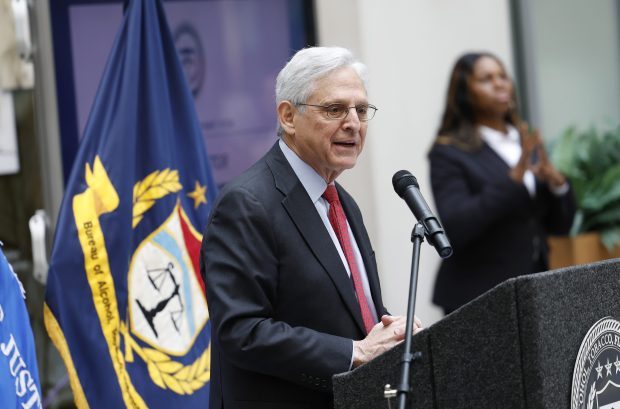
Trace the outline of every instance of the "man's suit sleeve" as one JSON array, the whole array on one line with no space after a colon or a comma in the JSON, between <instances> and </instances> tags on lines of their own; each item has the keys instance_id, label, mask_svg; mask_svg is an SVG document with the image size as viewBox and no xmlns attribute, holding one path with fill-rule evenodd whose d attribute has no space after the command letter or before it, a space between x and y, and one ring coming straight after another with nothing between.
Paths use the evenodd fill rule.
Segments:
<instances>
[{"instance_id":1,"label":"man's suit sleeve","mask_svg":"<svg viewBox=\"0 0 620 409\"><path fill-rule=\"evenodd\" d=\"M279 270L277 229L262 203L250 192L242 188L237 188L224 194L213 212L205 233L201 255L212 328L218 339L225 358L238 367L285 379L308 387L308 378L322 380L324 385L329 385L333 374L348 371L352 353L352 340L327 334L303 327L294 327L275 318L275 312L278 301Z\"/></svg>"}]
</instances>

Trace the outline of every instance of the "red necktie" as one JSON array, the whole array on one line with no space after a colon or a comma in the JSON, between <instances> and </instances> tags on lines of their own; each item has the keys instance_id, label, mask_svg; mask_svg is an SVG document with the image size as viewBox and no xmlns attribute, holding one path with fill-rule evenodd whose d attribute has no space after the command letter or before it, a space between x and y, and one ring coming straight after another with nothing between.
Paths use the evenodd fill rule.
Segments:
<instances>
[{"instance_id":1,"label":"red necktie","mask_svg":"<svg viewBox=\"0 0 620 409\"><path fill-rule=\"evenodd\" d=\"M328 214L329 220L335 232L343 251L348 264L357 297L360 307L365 328L367 334L371 330L375 323L366 297L364 291L360 274L348 232L345 214L339 199L337 191L334 185L328 185L323 195L330 205Z\"/></svg>"}]
</instances>

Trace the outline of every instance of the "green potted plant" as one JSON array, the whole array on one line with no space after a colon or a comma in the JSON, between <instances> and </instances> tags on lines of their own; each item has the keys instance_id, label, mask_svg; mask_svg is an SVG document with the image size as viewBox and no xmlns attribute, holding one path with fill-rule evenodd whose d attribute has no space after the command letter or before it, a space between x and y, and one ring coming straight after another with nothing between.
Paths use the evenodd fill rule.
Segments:
<instances>
[{"instance_id":1,"label":"green potted plant","mask_svg":"<svg viewBox=\"0 0 620 409\"><path fill-rule=\"evenodd\" d=\"M551 267L584 263L606 258L620 257L620 126L604 131L599 131L594 128L584 131L579 131L573 127L569 128L550 144L550 160L570 181L575 194L578 209L570 233L571 238L554 238L550 239L551 253Z\"/></svg>"}]
</instances>

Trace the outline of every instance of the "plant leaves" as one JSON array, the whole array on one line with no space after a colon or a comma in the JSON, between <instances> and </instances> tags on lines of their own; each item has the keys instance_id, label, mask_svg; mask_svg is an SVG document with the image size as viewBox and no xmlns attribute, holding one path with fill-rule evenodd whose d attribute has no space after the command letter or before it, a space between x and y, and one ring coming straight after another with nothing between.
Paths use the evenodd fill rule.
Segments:
<instances>
[{"instance_id":1,"label":"plant leaves","mask_svg":"<svg viewBox=\"0 0 620 409\"><path fill-rule=\"evenodd\" d=\"M599 231L608 228L613 228L618 227L617 221L620 220L620 206L615 206L603 211L597 212L593 215L587 219L587 222L583 224L583 231L592 231L594 230Z\"/></svg>"},{"instance_id":2,"label":"plant leaves","mask_svg":"<svg viewBox=\"0 0 620 409\"><path fill-rule=\"evenodd\" d=\"M608 169L601 175L597 178L591 181L591 188L586 191L581 203L582 208L586 211L598 211L602 210L613 202L620 201L620 163Z\"/></svg>"},{"instance_id":3,"label":"plant leaves","mask_svg":"<svg viewBox=\"0 0 620 409\"><path fill-rule=\"evenodd\" d=\"M613 251L614 247L620 246L620 227L615 227L617 228L612 228L604 230L600 232L602 242L609 252Z\"/></svg>"},{"instance_id":4,"label":"plant leaves","mask_svg":"<svg viewBox=\"0 0 620 409\"><path fill-rule=\"evenodd\" d=\"M574 235L589 231L610 231L620 226L620 126L601 132L593 127L584 131L579 131L574 127L567 128L564 132L549 145L549 157L554 166L569 179L574 193L578 209L570 233ZM609 233L610 241L613 234Z\"/></svg>"}]
</instances>

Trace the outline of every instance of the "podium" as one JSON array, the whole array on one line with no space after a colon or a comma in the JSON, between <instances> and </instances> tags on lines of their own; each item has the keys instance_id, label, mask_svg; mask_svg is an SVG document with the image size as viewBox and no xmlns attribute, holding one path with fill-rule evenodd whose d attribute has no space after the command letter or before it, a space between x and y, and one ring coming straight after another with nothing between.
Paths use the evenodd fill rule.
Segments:
<instances>
[{"instance_id":1,"label":"podium","mask_svg":"<svg viewBox=\"0 0 620 409\"><path fill-rule=\"evenodd\" d=\"M602 262L566 268L507 280L414 336L412 352L421 352L421 357L411 364L410 408L454 409L465 408L570 408L573 372L581 344L589 330L600 319L606 317L620 318L620 258ZM400 366L402 344L359 368L333 377L335 409L373 409L388 408L388 403L383 394L385 385L390 384L394 388L399 384ZM396 408L397 399L391 399L391 407Z\"/></svg>"}]
</instances>

